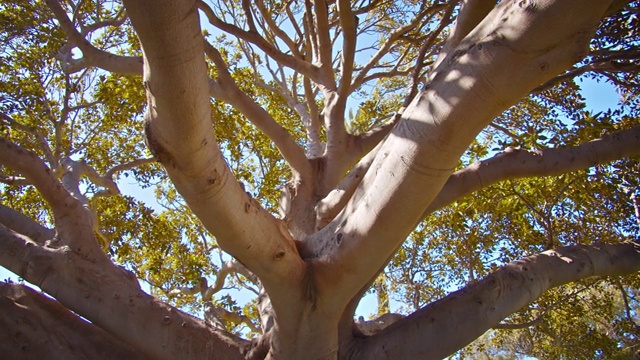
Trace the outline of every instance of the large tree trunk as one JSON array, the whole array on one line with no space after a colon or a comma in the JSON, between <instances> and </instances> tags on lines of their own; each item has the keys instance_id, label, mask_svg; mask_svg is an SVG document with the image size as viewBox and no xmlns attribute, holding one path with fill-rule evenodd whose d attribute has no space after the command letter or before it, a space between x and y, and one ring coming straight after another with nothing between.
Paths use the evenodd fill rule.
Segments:
<instances>
[{"instance_id":1,"label":"large tree trunk","mask_svg":"<svg viewBox=\"0 0 640 360\"><path fill-rule=\"evenodd\" d=\"M467 8L474 12L456 31L438 67L432 71L428 87L419 93L372 157L370 167L340 211L319 231L312 234L317 201L327 194L354 160L324 164L331 156L316 162L332 173L309 187L295 206L301 219L295 239L287 225L267 212L244 191L227 166L214 136L210 107L208 72L196 1L127 0L125 4L144 51L144 83L147 95L146 134L149 147L188 204L221 247L257 275L270 297L276 323L253 347L232 335L214 329L142 292L130 274L110 262L96 243L91 218L33 153L2 140L0 144L0 162L25 173L52 206L57 234L32 226L0 227L0 262L57 299L59 303L93 323L88 325L49 301L30 292L2 296L0 306L16 310L15 317L4 316L2 321L25 321L22 310L34 315L38 323L47 324L53 319L72 319L67 339L74 339L80 328L96 337L98 327L112 335L96 341L96 357L104 346L112 346L132 358L140 354L156 359L244 358L309 359L444 358L550 288L589 276L627 274L640 270L640 250L635 243L574 247L548 252L513 263L483 280L421 310L373 336L366 337L353 326L353 312L361 296L435 201L469 143L495 116L542 83L570 66L585 53L595 27L609 4L573 0L503 1L485 17L487 6ZM330 137L328 155L349 149L349 137L343 132ZM336 99L336 112L326 114L327 129L341 125L345 99ZM40 329L34 326L30 346L37 355L46 344L34 341ZM328 78L322 85L328 93L341 92ZM33 311L17 306L26 298L32 299ZM310 166L305 177L323 172ZM16 355L24 347L10 348Z\"/></svg>"}]
</instances>

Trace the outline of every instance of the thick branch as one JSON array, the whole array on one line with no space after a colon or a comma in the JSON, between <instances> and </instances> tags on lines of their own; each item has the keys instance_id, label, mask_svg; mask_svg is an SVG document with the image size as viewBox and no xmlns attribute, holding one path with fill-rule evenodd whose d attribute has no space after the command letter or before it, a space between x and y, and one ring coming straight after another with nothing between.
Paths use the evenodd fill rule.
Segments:
<instances>
[{"instance_id":1,"label":"thick branch","mask_svg":"<svg viewBox=\"0 0 640 360\"><path fill-rule=\"evenodd\" d=\"M44 244L45 241L53 239L55 231L41 225L27 216L17 211L2 204L0 204L0 223L10 229L16 232L24 235L30 238L38 244Z\"/></svg>"},{"instance_id":2,"label":"thick branch","mask_svg":"<svg viewBox=\"0 0 640 360\"><path fill-rule=\"evenodd\" d=\"M240 348L244 346L243 342L228 334L214 331L195 318L165 304L143 292L133 274L118 267L105 258L90 259L66 246L55 248L47 246L40 246L23 236L0 225L0 264L43 290L69 309L122 340L154 359L173 359L208 358L241 359Z\"/></svg>"},{"instance_id":3,"label":"thick branch","mask_svg":"<svg viewBox=\"0 0 640 360\"><path fill-rule=\"evenodd\" d=\"M568 148L560 148L531 151L509 148L504 152L493 157L473 164L452 174L442 190L426 210L425 216L430 213L462 197L489 185L505 180L528 177L557 175L579 170L613 161L640 153L640 125L630 129L618 132L584 144Z\"/></svg>"},{"instance_id":4,"label":"thick branch","mask_svg":"<svg viewBox=\"0 0 640 360\"><path fill-rule=\"evenodd\" d=\"M319 201L315 208L316 216L316 228L321 229L331 222L345 206L353 194L371 165L377 153L379 146L371 151L358 162L351 170L329 194Z\"/></svg>"},{"instance_id":5,"label":"thick branch","mask_svg":"<svg viewBox=\"0 0 640 360\"><path fill-rule=\"evenodd\" d=\"M259 277L265 286L271 285L281 287L293 286L304 274L304 265L299 257L291 236L281 224L245 192L228 167L217 144L212 126L207 69L204 57L204 41L201 34L196 2L186 2L125 1L125 6L144 49L144 83L147 91L148 107L145 128L148 146L156 158L165 168L176 188L202 223L216 238L221 247L243 263Z\"/></svg>"},{"instance_id":6,"label":"thick branch","mask_svg":"<svg viewBox=\"0 0 640 360\"><path fill-rule=\"evenodd\" d=\"M489 13L493 9L496 4L496 0L464 0L456 19L456 23L451 32L433 67L435 69L459 44Z\"/></svg>"},{"instance_id":7,"label":"thick branch","mask_svg":"<svg viewBox=\"0 0 640 360\"><path fill-rule=\"evenodd\" d=\"M147 359L127 344L107 333L101 329L81 319L57 302L34 291L23 285L0 283L0 331L0 350L5 358L56 359Z\"/></svg>"},{"instance_id":8,"label":"thick branch","mask_svg":"<svg viewBox=\"0 0 640 360\"><path fill-rule=\"evenodd\" d=\"M428 306L401 320L379 333L363 341L360 357L370 359L406 358L441 359L461 348L475 339L487 330L498 325L501 320L540 297L546 290L592 276L615 276L631 274L640 271L640 244L632 242L614 244L580 245L561 248L525 258L509 264L487 277Z\"/></svg>"}]
</instances>

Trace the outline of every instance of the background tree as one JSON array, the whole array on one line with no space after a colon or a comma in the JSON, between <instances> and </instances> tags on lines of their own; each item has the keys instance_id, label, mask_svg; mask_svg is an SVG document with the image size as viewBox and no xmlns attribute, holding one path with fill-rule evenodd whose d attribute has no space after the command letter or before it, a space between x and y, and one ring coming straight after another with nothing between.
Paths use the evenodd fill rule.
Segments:
<instances>
[{"instance_id":1,"label":"background tree","mask_svg":"<svg viewBox=\"0 0 640 360\"><path fill-rule=\"evenodd\" d=\"M629 357L638 350L638 272L640 268L638 188L640 129L638 125L639 5L636 1L427 1L307 1L303 2L245 1L47 1L1 3L0 150L2 201L0 208L0 263L51 297L10 282L2 285L2 348L10 356L153 358L439 358L453 356ZM620 106L599 114L587 112L575 78L583 76L613 83L621 94ZM121 193L120 187L130 182L155 190L162 209ZM374 292L379 303L376 319L354 318L355 309L365 293ZM242 288L256 298L241 304L220 290ZM138 279L147 283L152 295L144 293Z\"/></svg>"}]
</instances>

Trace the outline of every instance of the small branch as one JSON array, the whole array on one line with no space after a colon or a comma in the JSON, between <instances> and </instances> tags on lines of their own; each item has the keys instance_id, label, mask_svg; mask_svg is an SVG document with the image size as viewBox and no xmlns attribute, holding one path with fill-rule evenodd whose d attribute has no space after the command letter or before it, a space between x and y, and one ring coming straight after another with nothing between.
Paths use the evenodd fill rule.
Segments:
<instances>
[{"instance_id":1,"label":"small branch","mask_svg":"<svg viewBox=\"0 0 640 360\"><path fill-rule=\"evenodd\" d=\"M127 18L123 8L121 8L113 19L101 21L94 23L88 25L80 24L81 31L79 32L84 36L85 36L100 29L107 27L118 27L124 24Z\"/></svg>"},{"instance_id":2,"label":"small branch","mask_svg":"<svg viewBox=\"0 0 640 360\"><path fill-rule=\"evenodd\" d=\"M616 286L620 292L625 306L625 310L628 321L636 328L640 328L640 325L637 324L632 314L632 310L629 302L629 298L627 292L622 284L619 279L615 279L615 282L614 282Z\"/></svg>"},{"instance_id":3,"label":"small branch","mask_svg":"<svg viewBox=\"0 0 640 360\"><path fill-rule=\"evenodd\" d=\"M238 273L244 276L251 281L259 285L259 279L249 271L246 267L236 260L235 260L225 262L219 271L217 272L216 279L214 286L207 288L204 291L202 296L204 301L210 301L213 295L222 289L224 285L227 276L233 273Z\"/></svg>"},{"instance_id":4,"label":"small branch","mask_svg":"<svg viewBox=\"0 0 640 360\"><path fill-rule=\"evenodd\" d=\"M409 23L396 29L387 37L385 42L380 46L378 50L365 65L360 71L352 83L351 88L355 89L359 87L364 83L382 76L370 77L369 73L384 56L388 54L395 42L410 31L416 28L420 21L430 14L444 9L447 5L435 5L422 11Z\"/></svg>"},{"instance_id":5,"label":"small branch","mask_svg":"<svg viewBox=\"0 0 640 360\"><path fill-rule=\"evenodd\" d=\"M424 68L424 60L428 49L433 46L438 37L445 28L447 26L451 23L451 16L457 4L455 1L448 6L438 27L438 28L431 33L420 49L415 64L411 78L410 90L404 101L403 108L407 107L413 99L417 93L423 68Z\"/></svg>"},{"instance_id":6,"label":"small branch","mask_svg":"<svg viewBox=\"0 0 640 360\"><path fill-rule=\"evenodd\" d=\"M5 165L19 173L25 176L26 179L38 189L45 199L51 205L54 210L58 209L62 210L63 205L71 199L69 193L65 191L50 169L32 152L18 145L11 142L4 138L0 138L0 164Z\"/></svg>"},{"instance_id":7,"label":"small branch","mask_svg":"<svg viewBox=\"0 0 640 360\"><path fill-rule=\"evenodd\" d=\"M638 227L639 229L640 227L640 201L638 201L639 196L635 194L637 193L632 193L630 197L634 206L634 213Z\"/></svg>"},{"instance_id":8,"label":"small branch","mask_svg":"<svg viewBox=\"0 0 640 360\"><path fill-rule=\"evenodd\" d=\"M212 46L207 42L205 42L205 49L207 54L212 60L218 69L220 86L215 83L209 88L213 96L228 103L233 106L245 116L272 141L276 146L291 168L298 173L306 175L311 174L311 167L305 155L303 150L294 140L289 132L275 121L272 116L244 92L239 89L229 73L226 64L218 50Z\"/></svg>"},{"instance_id":9,"label":"small branch","mask_svg":"<svg viewBox=\"0 0 640 360\"><path fill-rule=\"evenodd\" d=\"M254 324L251 319L246 316L233 312L227 310L221 307L212 306L214 305L208 301L205 305L205 320L212 325L217 328L221 330L225 330L224 323L231 323L236 325L243 323L249 327L253 332L261 334L262 333L261 329Z\"/></svg>"},{"instance_id":10,"label":"small branch","mask_svg":"<svg viewBox=\"0 0 640 360\"><path fill-rule=\"evenodd\" d=\"M318 64L320 75L317 79L312 79L330 91L335 91L336 87L333 69L332 52L332 42L330 36L330 27L328 13L328 5L326 0L318 0L313 2L313 12L309 12L310 15L313 14L313 26L315 30L313 34L315 38L316 49L315 54L315 60Z\"/></svg>"},{"instance_id":11,"label":"small branch","mask_svg":"<svg viewBox=\"0 0 640 360\"><path fill-rule=\"evenodd\" d=\"M585 65L575 67L549 80L532 91L535 93L540 93L556 85L574 78L588 72L608 73L627 72L637 72L640 68L636 63L640 58L640 51L634 50L628 50L626 51L607 51L605 56L600 57ZM588 55L594 56L598 53L592 53ZM627 61L625 64L619 61Z\"/></svg>"},{"instance_id":12,"label":"small branch","mask_svg":"<svg viewBox=\"0 0 640 360\"><path fill-rule=\"evenodd\" d=\"M20 123L7 114L0 113L0 120L10 126L18 129L34 136L40 148L43 152L46 159L50 166L55 166L56 162L53 152L44 136L40 132L35 129ZM51 114L50 110L48 114Z\"/></svg>"},{"instance_id":13,"label":"small branch","mask_svg":"<svg viewBox=\"0 0 640 360\"><path fill-rule=\"evenodd\" d=\"M296 57L283 53L269 43L257 33L243 30L233 25L227 23L218 18L210 7L202 1L198 1L197 6L205 15L211 24L223 31L233 35L243 40L255 45L271 57L278 62L312 78L317 78L318 69L314 65Z\"/></svg>"},{"instance_id":14,"label":"small branch","mask_svg":"<svg viewBox=\"0 0 640 360\"><path fill-rule=\"evenodd\" d=\"M518 141L520 140L517 135L516 135L508 129L504 127L493 122L488 125L501 132L512 139L516 141Z\"/></svg>"},{"instance_id":15,"label":"small branch","mask_svg":"<svg viewBox=\"0 0 640 360\"><path fill-rule=\"evenodd\" d=\"M95 66L111 72L126 74L134 74L138 75L142 74L142 68L143 62L141 57L131 57L115 55L99 49L93 46L75 27L60 4L58 0L46 0L47 5L51 9L63 30L64 30L71 44L64 46L61 50L59 58L62 62L63 70L68 73L73 73L91 66ZM82 59L73 59L71 52L74 46L82 51L83 55Z\"/></svg>"},{"instance_id":16,"label":"small branch","mask_svg":"<svg viewBox=\"0 0 640 360\"><path fill-rule=\"evenodd\" d=\"M255 2L262 16L270 30L280 39L284 42L292 53L294 57L302 59L303 56L298 49L297 44L288 36L286 32L281 29L273 20L269 12L266 8L263 0ZM297 26L293 20L291 24L295 24Z\"/></svg>"},{"instance_id":17,"label":"small branch","mask_svg":"<svg viewBox=\"0 0 640 360\"><path fill-rule=\"evenodd\" d=\"M0 182L6 184L6 185L19 186L27 186L32 184L25 178L19 176L15 176L0 174Z\"/></svg>"},{"instance_id":18,"label":"small branch","mask_svg":"<svg viewBox=\"0 0 640 360\"><path fill-rule=\"evenodd\" d=\"M358 19L351 9L351 4L349 0L338 0L336 3L341 27L343 32L343 41L340 78L340 84L338 94L341 97L345 97L349 95L351 90L351 83L354 67L357 36L357 27Z\"/></svg>"},{"instance_id":19,"label":"small branch","mask_svg":"<svg viewBox=\"0 0 640 360\"><path fill-rule=\"evenodd\" d=\"M156 162L158 161L153 157L147 158L136 159L127 163L122 164L115 166L110 169L105 173L104 177L112 178L117 172L126 171L131 169L137 167Z\"/></svg>"}]
</instances>

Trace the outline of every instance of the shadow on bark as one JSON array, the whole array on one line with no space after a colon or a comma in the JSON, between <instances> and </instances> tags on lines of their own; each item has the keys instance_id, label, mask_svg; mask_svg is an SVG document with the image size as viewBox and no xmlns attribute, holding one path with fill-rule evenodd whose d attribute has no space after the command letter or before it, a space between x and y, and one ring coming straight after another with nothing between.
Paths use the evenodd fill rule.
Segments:
<instances>
[{"instance_id":1,"label":"shadow on bark","mask_svg":"<svg viewBox=\"0 0 640 360\"><path fill-rule=\"evenodd\" d=\"M59 359L63 360L76 359L148 359L128 345L110 335L103 330L82 319L68 310L56 301L23 285L8 283L0 283L0 355L3 359Z\"/></svg>"}]
</instances>

